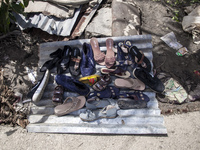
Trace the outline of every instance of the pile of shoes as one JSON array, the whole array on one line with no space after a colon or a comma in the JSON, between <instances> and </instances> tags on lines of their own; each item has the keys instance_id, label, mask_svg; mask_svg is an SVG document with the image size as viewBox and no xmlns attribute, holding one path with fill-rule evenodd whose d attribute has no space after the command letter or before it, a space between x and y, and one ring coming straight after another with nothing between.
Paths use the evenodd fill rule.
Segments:
<instances>
[{"instance_id":1,"label":"pile of shoes","mask_svg":"<svg viewBox=\"0 0 200 150\"><path fill-rule=\"evenodd\" d=\"M69 114L82 108L86 108L85 112L80 113L80 118L84 121L92 121L101 118L116 118L118 109L132 109L147 108L147 104L150 100L148 96L143 92L147 89L150 89L155 92L162 93L165 88L162 82L157 77L152 75L152 70L153 70L151 62L144 54L144 53L135 46L132 41L128 40L115 43L112 38L106 38L106 52L101 51L97 38L91 38L89 43L83 43L82 49L68 45L65 45L63 49L57 49L49 55L52 59L45 62L39 71L43 72L50 71L55 67L57 72L55 79L57 85L54 90L52 101L55 105L55 115L60 116ZM77 96L72 96L64 97L64 91L66 91L79 94ZM34 89L30 92L34 93ZM70 73L72 75L66 75Z\"/></svg>"}]
</instances>

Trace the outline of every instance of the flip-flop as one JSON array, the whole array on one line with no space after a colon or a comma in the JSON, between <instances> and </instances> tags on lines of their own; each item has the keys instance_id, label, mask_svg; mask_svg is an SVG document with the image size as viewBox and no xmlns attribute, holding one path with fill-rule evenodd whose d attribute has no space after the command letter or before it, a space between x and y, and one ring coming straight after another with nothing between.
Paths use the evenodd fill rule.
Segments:
<instances>
[{"instance_id":1,"label":"flip-flop","mask_svg":"<svg viewBox=\"0 0 200 150\"><path fill-rule=\"evenodd\" d=\"M101 99L96 96L94 97L93 97L87 100L86 103L86 108L91 110L92 109L100 109L106 107L108 105L116 105L117 101L113 99L108 98L104 99Z\"/></svg>"},{"instance_id":2,"label":"flip-flop","mask_svg":"<svg viewBox=\"0 0 200 150\"><path fill-rule=\"evenodd\" d=\"M91 46L93 51L95 61L100 65L105 65L105 60L104 62L105 56L106 55L102 52L100 50L99 44L97 38L93 38L95 37L91 38L90 43Z\"/></svg>"},{"instance_id":3,"label":"flip-flop","mask_svg":"<svg viewBox=\"0 0 200 150\"><path fill-rule=\"evenodd\" d=\"M60 116L62 116L70 113L80 109L85 105L86 99L84 96L80 96L76 97L67 97L63 104L61 105L56 106L54 109L55 115Z\"/></svg>"},{"instance_id":4,"label":"flip-flop","mask_svg":"<svg viewBox=\"0 0 200 150\"><path fill-rule=\"evenodd\" d=\"M104 74L108 74L123 78L127 78L130 77L130 72L122 69L121 67L118 67L114 69L102 68L101 69L101 73Z\"/></svg>"},{"instance_id":5,"label":"flip-flop","mask_svg":"<svg viewBox=\"0 0 200 150\"><path fill-rule=\"evenodd\" d=\"M139 99L141 100L137 100L129 98L119 98L117 102L118 105L120 109L136 109L147 108L147 103L149 102Z\"/></svg>"},{"instance_id":6,"label":"flip-flop","mask_svg":"<svg viewBox=\"0 0 200 150\"><path fill-rule=\"evenodd\" d=\"M81 113L79 116L81 120L86 121L92 121L102 118L115 118L117 115L117 110L116 106L110 105L107 106L100 110L96 110L92 111L90 110L86 110L86 112Z\"/></svg>"},{"instance_id":7,"label":"flip-flop","mask_svg":"<svg viewBox=\"0 0 200 150\"><path fill-rule=\"evenodd\" d=\"M107 52L106 53L105 60L105 64L107 68L111 68L115 63L115 54L113 50L113 45L114 43L112 38L108 38L106 41Z\"/></svg>"},{"instance_id":8,"label":"flip-flop","mask_svg":"<svg viewBox=\"0 0 200 150\"><path fill-rule=\"evenodd\" d=\"M118 78L117 80L116 78L114 83L116 87L121 88L126 88L136 90L144 90L145 88L145 84L139 80L137 79L130 78L124 79L120 79Z\"/></svg>"}]
</instances>

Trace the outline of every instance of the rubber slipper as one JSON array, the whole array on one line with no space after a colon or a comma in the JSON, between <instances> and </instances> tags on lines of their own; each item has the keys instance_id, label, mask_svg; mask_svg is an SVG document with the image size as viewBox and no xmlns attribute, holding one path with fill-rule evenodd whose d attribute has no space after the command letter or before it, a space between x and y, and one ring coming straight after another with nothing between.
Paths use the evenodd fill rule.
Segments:
<instances>
[{"instance_id":1,"label":"rubber slipper","mask_svg":"<svg viewBox=\"0 0 200 150\"><path fill-rule=\"evenodd\" d=\"M101 69L101 73L104 74L108 74L123 78L127 78L130 77L130 72L125 70L120 67L118 67L114 69L102 68Z\"/></svg>"},{"instance_id":2,"label":"rubber slipper","mask_svg":"<svg viewBox=\"0 0 200 150\"><path fill-rule=\"evenodd\" d=\"M121 93L119 95L119 99L122 98L127 98L136 100L140 100L148 102L150 101L150 98L145 94L141 91L135 91L133 92L129 91L131 92Z\"/></svg>"},{"instance_id":3,"label":"rubber slipper","mask_svg":"<svg viewBox=\"0 0 200 150\"><path fill-rule=\"evenodd\" d=\"M101 53L99 45L97 38L91 38L90 43L90 44L92 47L93 52L95 61L100 65L105 65L104 58L105 60L105 55L102 51Z\"/></svg>"},{"instance_id":4,"label":"rubber slipper","mask_svg":"<svg viewBox=\"0 0 200 150\"><path fill-rule=\"evenodd\" d=\"M121 88L126 88L136 90L144 90L145 88L145 84L139 80L138 79L128 78L126 79L115 79L115 82L114 83L116 87Z\"/></svg>"},{"instance_id":5,"label":"rubber slipper","mask_svg":"<svg viewBox=\"0 0 200 150\"><path fill-rule=\"evenodd\" d=\"M84 96L80 96L76 97L69 97L65 100L63 104L59 105L54 108L55 115L60 116L62 116L70 113L80 109L85 105L86 99Z\"/></svg>"},{"instance_id":6,"label":"rubber slipper","mask_svg":"<svg viewBox=\"0 0 200 150\"><path fill-rule=\"evenodd\" d=\"M118 102L116 100L112 99L108 98L110 99L101 99L95 96L96 97L93 97L89 99L87 99L86 104L86 108L89 109L100 109L106 107L108 105L114 105Z\"/></svg>"},{"instance_id":7,"label":"rubber slipper","mask_svg":"<svg viewBox=\"0 0 200 150\"><path fill-rule=\"evenodd\" d=\"M117 115L117 110L116 106L110 105L107 106L100 110L96 110L92 111L90 110L86 110L86 112L80 114L79 116L81 120L86 121L92 121L102 118L115 118Z\"/></svg>"},{"instance_id":8,"label":"rubber slipper","mask_svg":"<svg viewBox=\"0 0 200 150\"><path fill-rule=\"evenodd\" d=\"M109 38L106 40L107 53L106 51L105 62L105 64L107 68L111 68L115 63L115 54L113 50L113 43L114 45L113 39Z\"/></svg>"},{"instance_id":9,"label":"rubber slipper","mask_svg":"<svg viewBox=\"0 0 200 150\"><path fill-rule=\"evenodd\" d=\"M87 77L82 77L78 80L83 83L88 84L91 86L97 82L100 78L100 76L95 74L96 75L85 76Z\"/></svg>"},{"instance_id":10,"label":"rubber slipper","mask_svg":"<svg viewBox=\"0 0 200 150\"><path fill-rule=\"evenodd\" d=\"M120 109L136 109L147 108L147 103L149 102L142 100L137 100L129 98L119 98L117 102L118 105Z\"/></svg>"}]
</instances>

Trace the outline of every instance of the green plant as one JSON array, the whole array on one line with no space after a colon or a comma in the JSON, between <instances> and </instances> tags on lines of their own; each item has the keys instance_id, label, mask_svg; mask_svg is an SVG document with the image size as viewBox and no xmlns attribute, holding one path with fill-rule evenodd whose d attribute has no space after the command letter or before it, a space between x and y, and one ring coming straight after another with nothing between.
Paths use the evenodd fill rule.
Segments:
<instances>
[{"instance_id":1,"label":"green plant","mask_svg":"<svg viewBox=\"0 0 200 150\"><path fill-rule=\"evenodd\" d=\"M12 13L13 12L21 14L24 14L24 8L28 6L29 2L29 0L23 0L23 4L22 2L16 2L16 0L3 0L1 1L0 12L0 33L3 33L4 34L9 32L10 30L10 25L11 21L15 21L15 18Z\"/></svg>"}]
</instances>

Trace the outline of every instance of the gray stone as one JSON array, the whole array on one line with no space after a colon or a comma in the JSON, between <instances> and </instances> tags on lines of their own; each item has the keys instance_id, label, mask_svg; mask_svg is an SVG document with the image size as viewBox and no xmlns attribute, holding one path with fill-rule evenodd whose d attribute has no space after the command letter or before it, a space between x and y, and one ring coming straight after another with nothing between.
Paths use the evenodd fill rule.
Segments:
<instances>
[{"instance_id":1,"label":"gray stone","mask_svg":"<svg viewBox=\"0 0 200 150\"><path fill-rule=\"evenodd\" d=\"M135 35L139 35L140 33L140 10L138 6L131 0L113 0L112 5L112 16L113 14L112 22L112 36L122 36Z\"/></svg>"},{"instance_id":2,"label":"gray stone","mask_svg":"<svg viewBox=\"0 0 200 150\"><path fill-rule=\"evenodd\" d=\"M86 35L86 38L89 38L93 36L112 36L111 30L112 31L111 27L112 23L112 13L111 8L101 8L101 9L97 11L97 15L93 18L92 22L88 25L85 31Z\"/></svg>"}]
</instances>

